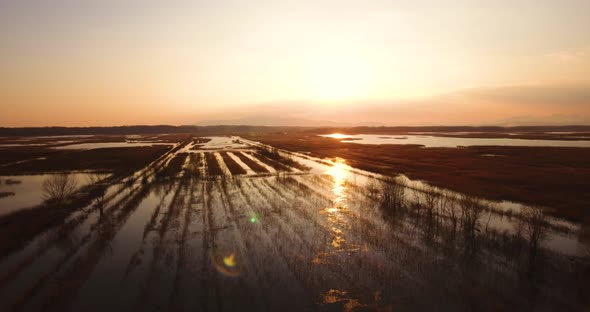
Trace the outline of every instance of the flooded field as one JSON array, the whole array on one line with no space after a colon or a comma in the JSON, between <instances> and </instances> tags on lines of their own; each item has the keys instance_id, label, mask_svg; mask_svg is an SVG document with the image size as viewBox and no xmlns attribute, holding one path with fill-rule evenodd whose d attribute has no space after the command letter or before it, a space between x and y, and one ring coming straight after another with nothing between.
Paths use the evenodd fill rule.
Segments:
<instances>
[{"instance_id":1,"label":"flooded field","mask_svg":"<svg viewBox=\"0 0 590 312\"><path fill-rule=\"evenodd\" d=\"M322 159L276 149L267 145L237 137L195 137L181 142L143 168L124 176L114 175L92 180L72 196L26 212L33 218L44 218L53 209L63 217L26 239L4 238L0 260L0 311L205 311L282 310L286 311L447 310L451 311L544 310L587 311L590 303L590 226L547 217L540 209L509 202L493 202L431 186L401 176L393 178L367 172L349 166L344 158ZM10 226L0 215L0 225L4 230ZM23 177L0 177L4 181Z\"/></svg>"},{"instance_id":2,"label":"flooded field","mask_svg":"<svg viewBox=\"0 0 590 312\"><path fill-rule=\"evenodd\" d=\"M0 176L0 194L5 194L0 197L0 215L6 214L21 209L31 208L42 203L51 194L47 194L52 191L43 185L50 181L55 179L60 175L56 174L45 174L41 175L9 176ZM96 175L89 173L73 173L69 175L75 189L80 188L92 182ZM108 175L99 174L98 179L106 178Z\"/></svg>"},{"instance_id":3,"label":"flooded field","mask_svg":"<svg viewBox=\"0 0 590 312\"><path fill-rule=\"evenodd\" d=\"M81 150L105 148L140 147L144 147L156 145L171 145L170 141L166 139L166 135L145 136L141 135L114 135L104 136L82 135L67 135L65 136L42 136L20 137L0 137L0 149L21 148L32 147L47 148L59 150Z\"/></svg>"},{"instance_id":4,"label":"flooded field","mask_svg":"<svg viewBox=\"0 0 590 312\"><path fill-rule=\"evenodd\" d=\"M425 147L449 147L472 146L525 146L548 147L590 147L590 137L574 137L579 140L553 140L530 139L508 138L481 138L459 137L451 137L428 135L405 135L386 135L364 134L335 134L319 135L321 136L340 140L345 143L370 144L409 144L422 145Z\"/></svg>"},{"instance_id":5,"label":"flooded field","mask_svg":"<svg viewBox=\"0 0 590 312\"><path fill-rule=\"evenodd\" d=\"M156 145L169 145L165 143L155 142L111 142L109 143L88 143L70 144L62 146L54 147L57 149L73 150L82 149L91 149L106 148L129 147L140 147Z\"/></svg>"}]
</instances>

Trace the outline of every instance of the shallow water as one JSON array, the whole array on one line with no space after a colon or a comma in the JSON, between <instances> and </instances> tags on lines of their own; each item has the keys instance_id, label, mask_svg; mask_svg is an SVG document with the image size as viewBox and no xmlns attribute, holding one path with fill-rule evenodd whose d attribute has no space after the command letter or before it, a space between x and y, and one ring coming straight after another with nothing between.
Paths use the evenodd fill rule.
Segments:
<instances>
[{"instance_id":1,"label":"shallow water","mask_svg":"<svg viewBox=\"0 0 590 312\"><path fill-rule=\"evenodd\" d=\"M468 138L446 137L423 135L383 135L361 134L348 135L338 134L319 135L325 137L338 139L345 143L368 144L409 144L422 145L426 147L449 147L472 146L527 146L550 147L590 147L590 140L539 140L508 138Z\"/></svg>"},{"instance_id":2,"label":"shallow water","mask_svg":"<svg viewBox=\"0 0 590 312\"><path fill-rule=\"evenodd\" d=\"M74 144L56 147L53 149L74 150L93 149L104 148L108 148L131 147L141 147L157 145L174 145L170 143L152 142L104 142L102 143L84 143Z\"/></svg>"},{"instance_id":3,"label":"shallow water","mask_svg":"<svg viewBox=\"0 0 590 312\"><path fill-rule=\"evenodd\" d=\"M44 199L43 182L56 174L44 174L42 175L5 176L0 176L0 192L10 192L15 194L13 195L0 198L0 215L2 215L22 209L33 207L42 203ZM71 173L72 178L76 180L78 188L82 187L88 184L88 177L91 175L87 173ZM18 181L18 183L7 183L7 181Z\"/></svg>"},{"instance_id":4,"label":"shallow water","mask_svg":"<svg viewBox=\"0 0 590 312\"><path fill-rule=\"evenodd\" d=\"M203 143L200 149L209 150L218 150L238 148L247 148L248 146L238 140L240 139L236 137L205 137L211 141Z\"/></svg>"},{"instance_id":5,"label":"shallow water","mask_svg":"<svg viewBox=\"0 0 590 312\"><path fill-rule=\"evenodd\" d=\"M352 168L342 159L323 160L283 151L283 155L307 166L311 170L296 170L284 159L287 170L233 176L226 170L219 176L213 176L201 157L187 158L180 173L163 177L155 172L172 162L172 154L127 178L132 182L111 186L99 209L94 205L78 209L62 224L36 238L24 247L0 258L0 310L118 311L205 310L241 311L246 310L288 311L339 310L533 310L539 306L549 310L584 310L587 301L577 295L587 281L583 278L590 252L589 228L567 223L570 232L550 227L560 222L546 219L540 225L518 216L528 208L514 203L498 203L494 211L488 207L490 203L478 200L461 216L462 205L454 201L451 210L440 209L443 196L438 198L429 214L428 184L402 178L404 206L394 206L384 202L381 192L375 196L374 187L388 182L381 176ZM262 167L266 160L251 151L256 142L243 140L244 150L228 144L227 138L219 138L213 150L203 150L198 154L211 152L221 168L226 167L218 153L225 146L235 154L242 153ZM515 210L511 217L499 215L498 210ZM533 242L530 234L539 230L539 240ZM457 213L457 224L453 226L452 211ZM467 215L474 213L471 227ZM189 170L198 172L196 179ZM191 158L198 166L190 166ZM443 193L448 197L460 194Z\"/></svg>"}]
</instances>

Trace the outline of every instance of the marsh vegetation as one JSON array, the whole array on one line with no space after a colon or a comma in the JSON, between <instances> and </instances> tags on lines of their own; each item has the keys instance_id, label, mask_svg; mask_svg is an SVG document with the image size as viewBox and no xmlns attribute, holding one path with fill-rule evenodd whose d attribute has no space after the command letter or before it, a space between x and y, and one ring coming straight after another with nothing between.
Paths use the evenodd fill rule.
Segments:
<instances>
[{"instance_id":1,"label":"marsh vegetation","mask_svg":"<svg viewBox=\"0 0 590 312\"><path fill-rule=\"evenodd\" d=\"M71 173L59 173L46 180L47 202L0 217L0 309L9 311L28 310L90 311L229 310L276 310L297 311L320 310L416 310L483 311L552 309L583 311L589 306L590 241L587 226L551 218L538 207L528 206L510 211L480 198L394 176L375 174L348 166L346 159L318 159L243 140L215 137L208 143L192 137L182 140L140 168L131 171L87 172L84 179L71 179ZM576 246L566 253L553 242Z\"/></svg>"}]
</instances>

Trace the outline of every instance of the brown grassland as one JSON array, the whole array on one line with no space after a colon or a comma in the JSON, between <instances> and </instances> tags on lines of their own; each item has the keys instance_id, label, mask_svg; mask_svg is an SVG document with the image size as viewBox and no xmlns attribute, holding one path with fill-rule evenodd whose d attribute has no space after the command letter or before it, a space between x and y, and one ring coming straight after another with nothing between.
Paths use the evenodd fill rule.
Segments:
<instances>
[{"instance_id":1,"label":"brown grassland","mask_svg":"<svg viewBox=\"0 0 590 312\"><path fill-rule=\"evenodd\" d=\"M143 167L163 154L171 148L162 144L157 146L111 148L84 150L53 150L45 148L23 148L2 150L0 158L0 175L11 175L32 174L50 172L80 170L86 170L116 172L130 172Z\"/></svg>"},{"instance_id":2,"label":"brown grassland","mask_svg":"<svg viewBox=\"0 0 590 312\"><path fill-rule=\"evenodd\" d=\"M250 135L247 138L287 150L307 153L319 157L342 157L351 166L368 171L390 175L404 174L412 179L424 180L434 185L492 200L507 200L543 206L552 215L580 221L589 219L590 185L590 149L586 148L519 147L501 146L478 146L459 148L424 148L418 145L365 145L350 143L343 143L335 139L319 137L314 133L297 132ZM486 157L491 154L496 157Z\"/></svg>"}]
</instances>

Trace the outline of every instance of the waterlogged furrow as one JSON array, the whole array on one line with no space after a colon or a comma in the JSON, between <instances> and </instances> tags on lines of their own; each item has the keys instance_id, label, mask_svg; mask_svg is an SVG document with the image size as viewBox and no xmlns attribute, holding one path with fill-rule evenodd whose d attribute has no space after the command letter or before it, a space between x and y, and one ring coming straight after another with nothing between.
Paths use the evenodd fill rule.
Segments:
<instances>
[{"instance_id":1,"label":"waterlogged furrow","mask_svg":"<svg viewBox=\"0 0 590 312\"><path fill-rule=\"evenodd\" d=\"M200 310L200 303L195 293L201 293L203 288L207 287L207 281L202 278L199 270L210 260L203 257L201 251L205 249L203 245L203 237L206 230L203 223L204 207L204 183L198 183L193 185L188 205L184 212L184 223L181 231L177 234L179 243L176 268L177 268L174 278L173 288L170 296L168 305L170 310L175 311L195 311Z\"/></svg>"},{"instance_id":2,"label":"waterlogged furrow","mask_svg":"<svg viewBox=\"0 0 590 312\"><path fill-rule=\"evenodd\" d=\"M215 157L214 153L204 153L205 156L207 164L208 175L211 179L212 178L216 176L221 176L225 175L223 170L220 166L219 161L218 163L217 157Z\"/></svg>"},{"instance_id":3,"label":"waterlogged furrow","mask_svg":"<svg viewBox=\"0 0 590 312\"><path fill-rule=\"evenodd\" d=\"M101 209L94 205L70 214L60 227L50 231L18 253L4 259L1 267L11 269L0 274L0 309L5 310L58 310L171 311L246 310L390 310L394 307L411 310L432 310L442 307L452 310L476 310L482 307L477 298L494 297L487 306L491 310L505 310L507 306L533 310L532 301L549 308L579 309L579 305L566 290L572 279L563 271L574 272L579 259L568 259L539 248L540 243L532 241L532 220L519 215L513 222L520 225L520 235L492 230L486 209L458 205L453 218L449 209L440 207L443 197L433 197L429 189L403 189L403 204L387 202L387 178L372 179L367 175L357 175L349 168L337 162L325 162L311 171L292 162L289 155L275 149L259 150L253 155L243 147L232 150L217 148L204 152L185 153L180 145L117 185L111 185L103 195ZM538 279L530 281L531 273Z\"/></svg>"},{"instance_id":4,"label":"waterlogged furrow","mask_svg":"<svg viewBox=\"0 0 590 312\"><path fill-rule=\"evenodd\" d=\"M16 303L15 308L19 309L25 306L29 309L35 310L40 309L58 310L69 302L72 298L69 294L76 291L85 281L94 268L100 258L108 247L110 241L120 226L125 222L127 218L147 193L146 189L140 189L130 195L127 201L120 203L115 207L105 213L100 221L92 227L92 231L82 239L83 244L76 247L59 263L54 271L45 276L26 292L24 297ZM81 249L82 245L86 245L85 249Z\"/></svg>"},{"instance_id":5,"label":"waterlogged furrow","mask_svg":"<svg viewBox=\"0 0 590 312\"><path fill-rule=\"evenodd\" d=\"M252 158L248 157L246 153L242 152L235 152L235 154L234 155L250 168L257 174L268 174L269 172L263 165L258 163L254 160Z\"/></svg>"},{"instance_id":6,"label":"waterlogged furrow","mask_svg":"<svg viewBox=\"0 0 590 312\"><path fill-rule=\"evenodd\" d=\"M38 258L21 274L19 279L11 284L9 289L2 291L3 296L13 293L26 293L28 297L39 290L53 280L62 272L73 265L73 261L86 250L84 246L100 231L104 224L119 207L125 205L128 200L143 187L138 185L135 189L128 188L134 183L126 183L126 187L119 187L117 191L113 192L106 198L72 215L68 221L54 231L54 238L47 236L47 240L37 252ZM48 249L66 241L69 245L60 256L58 250ZM17 296L10 296L10 299L17 299L15 307L22 306ZM4 300L5 306L9 305L10 300ZM52 251L46 256L42 256L47 251ZM133 177L129 177L127 181L133 181ZM87 233L80 237L80 233ZM30 287L26 291L24 287ZM70 237L76 238L72 241Z\"/></svg>"},{"instance_id":7,"label":"waterlogged furrow","mask_svg":"<svg viewBox=\"0 0 590 312\"><path fill-rule=\"evenodd\" d=\"M264 295L260 301L264 303L264 310L279 310L286 309L305 310L310 309L313 297L305 288L303 282L299 279L297 269L290 264L292 258L287 257L283 249L294 248L282 241L280 233L284 230L280 229L285 226L282 218L283 214L273 208L275 204L255 190L249 179L233 185L236 189L231 200L234 206L243 207L246 218L237 224L246 243L248 259L251 259L248 273L257 277L257 291ZM297 302L291 302L290 298L298 298Z\"/></svg>"},{"instance_id":8,"label":"waterlogged furrow","mask_svg":"<svg viewBox=\"0 0 590 312\"><path fill-rule=\"evenodd\" d=\"M231 152L227 152L228 157L229 157L242 168L246 175L254 175L255 173L253 169L251 168L245 163L235 154Z\"/></svg>"},{"instance_id":9,"label":"waterlogged furrow","mask_svg":"<svg viewBox=\"0 0 590 312\"><path fill-rule=\"evenodd\" d=\"M10 284L8 288L2 290L2 296L8 299L2 302L7 304L13 300L26 300L27 297L36 292L61 271L68 267L78 254L82 253L87 242L96 234L96 230L100 224L100 213L98 209L91 210L91 217L84 218L80 224L65 224L63 228L57 228L55 234L57 237L52 239L53 243L45 248L51 248L49 253L42 255L29 267L25 271L21 272L17 280ZM103 208L105 216L109 216L129 199L125 196L118 196L115 203L107 207ZM21 294L24 293L28 295L20 299L13 294ZM16 306L20 306L17 302Z\"/></svg>"},{"instance_id":10,"label":"waterlogged furrow","mask_svg":"<svg viewBox=\"0 0 590 312\"><path fill-rule=\"evenodd\" d=\"M85 284L80 290L76 299L72 306L72 310L77 311L102 310L128 310L134 301L130 299L136 297L140 286L139 281L133 270L128 271L127 266L131 259L138 262L133 263L137 267L141 262L141 256L135 255L135 248L143 245L143 229L153 213L164 205L171 196L160 196L152 190L147 198L141 202L137 209L131 216L127 222L116 235L112 243L107 257L103 257Z\"/></svg>"},{"instance_id":11,"label":"waterlogged furrow","mask_svg":"<svg viewBox=\"0 0 590 312\"><path fill-rule=\"evenodd\" d=\"M244 195L251 206L256 212L257 218L256 224L262 227L268 238L272 247L261 246L262 259L270 262L274 270L265 274L272 275L278 285L287 284L278 289L274 287L272 291L280 291L271 303L279 307L285 304L282 296L289 296L290 292L297 294L303 310L309 309L309 305L313 304L317 293L312 282L313 274L306 274L314 269L313 256L320 247L322 243L320 238L324 236L324 232L313 226L309 227L305 218L291 210L292 206L299 203L291 204L273 190L265 187L258 181L247 180L242 186L248 191ZM294 275L294 280L288 282L290 274ZM288 267L290 272L283 268L284 264Z\"/></svg>"},{"instance_id":12,"label":"waterlogged furrow","mask_svg":"<svg viewBox=\"0 0 590 312\"><path fill-rule=\"evenodd\" d=\"M224 176L231 176L232 174L232 173L226 164L221 154L216 152L215 154L214 152L215 160L216 160L219 167Z\"/></svg>"},{"instance_id":13,"label":"waterlogged furrow","mask_svg":"<svg viewBox=\"0 0 590 312\"><path fill-rule=\"evenodd\" d=\"M127 178L120 179L127 182L123 184L113 184L107 187L103 194L93 199L91 203L85 207L73 212L59 227L41 235L32 240L26 247L4 259L0 265L5 273L0 275L0 288L19 274L22 270L28 266L33 265L33 261L40 260L44 253L57 244L71 233L75 231L84 232L89 229L89 222L95 221L97 214L102 213L102 206L108 206L112 202L118 202L129 195L125 193L136 180L150 173L148 172L163 163L167 159L171 159L173 154L165 154L153 162L145 169L140 170Z\"/></svg>"},{"instance_id":14,"label":"waterlogged furrow","mask_svg":"<svg viewBox=\"0 0 590 312\"><path fill-rule=\"evenodd\" d=\"M231 175L243 175L247 173L247 172L242 165L235 161L234 157L233 157L227 152L221 152L220 154L222 158L224 163L231 173Z\"/></svg>"},{"instance_id":15,"label":"waterlogged furrow","mask_svg":"<svg viewBox=\"0 0 590 312\"><path fill-rule=\"evenodd\" d=\"M170 204L168 209L155 229L157 235L153 242L153 252L149 267L149 272L141 293L137 299L137 305L134 309L140 311L159 306L167 306L169 293L172 289L177 261L176 261L178 245L176 233L181 227L183 211L185 211L190 203L190 198L192 195L191 186L186 184L180 183L178 188Z\"/></svg>"},{"instance_id":16,"label":"waterlogged furrow","mask_svg":"<svg viewBox=\"0 0 590 312\"><path fill-rule=\"evenodd\" d=\"M231 250L228 254L221 254L223 262L222 267L230 271L236 269L236 279L228 285L224 283L222 289L241 289L241 291L232 291L222 296L225 298L231 298L227 301L231 302L232 306L225 306L231 310L238 308L244 304L248 304L252 309L257 310L262 309L264 301L264 295L259 287L261 283L255 264L255 259L248 256L250 248L253 242L248 239L251 228L247 226L252 217L246 213L243 201L236 201L236 197L233 200L229 197L233 195L238 191L235 186L237 179L230 182L226 180L216 185L219 189L220 193L220 199L224 210L224 214L227 215L229 227L221 233L230 236L232 241ZM232 260L236 264L232 266L229 260ZM222 280L227 283L228 281Z\"/></svg>"},{"instance_id":17,"label":"waterlogged furrow","mask_svg":"<svg viewBox=\"0 0 590 312\"><path fill-rule=\"evenodd\" d=\"M277 170L271 166L260 160L257 156L259 156L248 152L242 152L241 154L243 155L258 165L263 168L268 172L273 174L277 172Z\"/></svg>"},{"instance_id":18,"label":"waterlogged furrow","mask_svg":"<svg viewBox=\"0 0 590 312\"><path fill-rule=\"evenodd\" d=\"M282 172L287 172L291 171L289 167L285 164L273 159L271 159L263 155L262 156L259 152L255 152L253 156L258 159L259 162L264 164L268 166L268 167L272 167L275 171Z\"/></svg>"}]
</instances>

